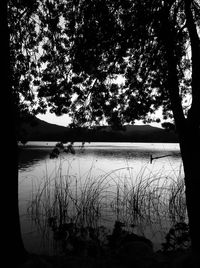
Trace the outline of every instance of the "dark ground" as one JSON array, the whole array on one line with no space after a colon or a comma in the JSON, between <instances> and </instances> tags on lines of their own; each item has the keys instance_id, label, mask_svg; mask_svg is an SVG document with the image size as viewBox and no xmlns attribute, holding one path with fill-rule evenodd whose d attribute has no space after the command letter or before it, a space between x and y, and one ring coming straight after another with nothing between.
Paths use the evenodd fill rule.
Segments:
<instances>
[{"instance_id":1,"label":"dark ground","mask_svg":"<svg viewBox=\"0 0 200 268\"><path fill-rule=\"evenodd\" d=\"M32 254L28 254L27 259L18 268L63 268L67 267L74 268L141 268L200 268L197 264L197 258L200 262L199 255L195 260L191 251L191 244L184 244L187 240L187 236L183 235L179 237L173 236L165 236L169 238L166 242L162 244L162 248L158 251L154 250L152 241L144 237L127 231L123 229L123 223L116 220L112 233L106 236L106 243L98 239L93 229L83 228L73 233L74 224L64 224L61 234L62 255L48 256ZM64 230L70 231L69 236L65 236ZM176 232L172 228L170 234ZM67 237L64 240L63 237Z\"/></svg>"},{"instance_id":2,"label":"dark ground","mask_svg":"<svg viewBox=\"0 0 200 268\"><path fill-rule=\"evenodd\" d=\"M191 267L199 268L199 266L193 264L190 251L179 251L166 254L159 252L148 254L147 253L145 257L144 249L141 249L141 253L139 249L136 254L130 252L125 256L120 256L120 255L105 257L105 258L77 256L53 256L31 255L19 268L56 268L63 268L67 267L74 268L121 268L125 267L142 268L188 268L186 267L193 268Z\"/></svg>"}]
</instances>

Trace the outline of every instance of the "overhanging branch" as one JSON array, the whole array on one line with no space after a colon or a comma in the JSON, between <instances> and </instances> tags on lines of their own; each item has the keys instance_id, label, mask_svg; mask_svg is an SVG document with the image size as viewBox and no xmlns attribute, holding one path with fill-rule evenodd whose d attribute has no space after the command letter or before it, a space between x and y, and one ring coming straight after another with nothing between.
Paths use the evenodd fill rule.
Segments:
<instances>
[{"instance_id":1,"label":"overhanging branch","mask_svg":"<svg viewBox=\"0 0 200 268\"><path fill-rule=\"evenodd\" d=\"M194 124L198 127L200 123L200 116L199 118L200 110L200 81L199 77L200 69L200 40L198 35L196 26L192 11L192 1L190 0L185 0L185 5L186 23L190 39L191 50L192 64L192 84L191 82L192 88L192 103L191 108L188 114L188 119L190 123Z\"/></svg>"}]
</instances>

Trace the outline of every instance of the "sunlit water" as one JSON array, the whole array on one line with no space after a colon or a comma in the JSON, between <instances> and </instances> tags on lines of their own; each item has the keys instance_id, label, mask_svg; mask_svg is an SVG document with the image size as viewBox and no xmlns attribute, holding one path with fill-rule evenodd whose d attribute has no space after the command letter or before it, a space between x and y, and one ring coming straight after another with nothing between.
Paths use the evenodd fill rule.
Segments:
<instances>
[{"instance_id":1,"label":"sunlit water","mask_svg":"<svg viewBox=\"0 0 200 268\"><path fill-rule=\"evenodd\" d=\"M25 245L28 250L32 252L36 252L52 254L53 242L50 238L49 243L43 242L49 239L41 239L42 229L38 231L38 226L33 223L27 215L27 209L35 193L42 183L48 178L53 179L57 176L59 168L62 168L62 174L67 174L83 183L88 178L97 179L110 173L109 178L113 178L108 182L123 183L127 181L132 184L140 176L146 177L156 175L176 179L181 169L181 160L178 144L150 143L86 143L82 150L81 143L75 143L76 155L62 153L58 159L50 159L49 155L56 142L29 142L25 147L20 150L19 157L19 200L21 224L22 233ZM151 163L151 156L154 158Z\"/></svg>"}]
</instances>

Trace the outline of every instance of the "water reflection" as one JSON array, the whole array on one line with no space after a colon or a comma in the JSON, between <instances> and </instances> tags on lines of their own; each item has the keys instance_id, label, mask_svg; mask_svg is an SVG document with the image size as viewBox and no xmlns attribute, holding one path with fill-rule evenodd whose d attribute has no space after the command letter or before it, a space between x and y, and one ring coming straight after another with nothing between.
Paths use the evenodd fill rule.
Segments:
<instances>
[{"instance_id":1,"label":"water reflection","mask_svg":"<svg viewBox=\"0 0 200 268\"><path fill-rule=\"evenodd\" d=\"M50 179L54 178L56 169L59 168L59 162L63 160L62 172L70 172L70 175L82 180L86 177L92 175L96 179L101 174L129 166L133 167L133 171L136 176L143 166L147 165L148 169L146 171L147 173L150 169L150 172L161 170L160 175L167 174L167 169L171 172L170 176L174 176L175 170L179 170L181 162L178 145L176 144L124 144L120 143L108 144L86 144L84 150L81 150L79 145L75 144L76 154L72 155L64 153L61 154L59 159L50 159L49 155L55 143L38 143L36 147L34 144L19 149L19 199L21 218L21 224L24 241L26 246L30 251L37 252L41 252L40 239L36 226L28 219L25 216L27 208L27 204L31 199L33 191L33 186L39 186L47 177ZM127 178L129 170L121 170L117 172L115 177L123 178ZM154 159L151 165L150 160L150 156L157 157L165 155L170 155L167 157Z\"/></svg>"},{"instance_id":2,"label":"water reflection","mask_svg":"<svg viewBox=\"0 0 200 268\"><path fill-rule=\"evenodd\" d=\"M146 160L146 162L150 162L151 156L152 156L155 162L158 159L163 158L163 161L172 160L172 159L176 160L180 159L180 155L179 150L177 144L137 144L129 143L131 144L115 143L93 143L89 144L86 144L85 148L81 150L81 146L75 144L76 158L94 158L103 159L107 158L110 162L111 159L114 160L124 159L125 160L129 159ZM41 160L49 159L49 155L52 149L56 142L43 143L45 142L33 142L28 146L19 148L18 167L20 171L24 170L24 171L38 163L39 164ZM66 153L62 153L61 156L66 157Z\"/></svg>"},{"instance_id":3,"label":"water reflection","mask_svg":"<svg viewBox=\"0 0 200 268\"><path fill-rule=\"evenodd\" d=\"M24 170L24 171L36 164L42 160L50 158L49 157L49 152L52 150L49 148L34 148L26 147L24 148L19 148L18 153L18 169L22 171Z\"/></svg>"}]
</instances>

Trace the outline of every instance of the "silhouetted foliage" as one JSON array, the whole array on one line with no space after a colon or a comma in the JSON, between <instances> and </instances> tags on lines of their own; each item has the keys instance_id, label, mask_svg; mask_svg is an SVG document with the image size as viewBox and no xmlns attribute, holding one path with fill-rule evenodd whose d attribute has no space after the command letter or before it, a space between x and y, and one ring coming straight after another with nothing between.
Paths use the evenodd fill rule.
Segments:
<instances>
[{"instance_id":1,"label":"silhouetted foliage","mask_svg":"<svg viewBox=\"0 0 200 268\"><path fill-rule=\"evenodd\" d=\"M164 118L173 117L178 134L185 175L186 191L189 222L193 247L198 253L200 237L200 231L195 218L194 207L199 202L196 182L199 164L198 156L200 149L199 133L200 117L200 82L199 78L200 64L200 40L199 36L200 18L199 12L200 4L198 0L141 1L123 0L92 0L88 1L80 0L76 1L68 0L18 1L9 1L9 19L11 58L11 83L18 110L35 112L44 112L48 109L58 115L68 113L72 118L74 126L83 125L89 127L100 124L104 119L108 124L119 128L126 123L133 123L137 119L142 119L149 122L149 114L153 113L157 108L162 107ZM33 87L37 93L38 101L34 103ZM115 79L121 77L124 82L120 84L116 83Z\"/></svg>"},{"instance_id":2,"label":"silhouetted foliage","mask_svg":"<svg viewBox=\"0 0 200 268\"><path fill-rule=\"evenodd\" d=\"M55 241L60 245L62 250L64 254L74 256L72 255L79 256L101 257L105 258L109 257L114 256L120 260L125 261L123 258L124 250L128 245L133 247L134 243L136 247L138 242L142 244L144 252L147 246L151 252L152 246L152 242L148 239L142 236L137 235L133 231L129 231L125 230L124 226L121 222L117 221L115 222L113 230L109 230L109 229L102 226L95 228L86 226L82 226L72 222L66 223L59 225L56 218L50 217L48 222L51 229L52 229ZM134 250L132 255L135 255Z\"/></svg>"},{"instance_id":3,"label":"silhouetted foliage","mask_svg":"<svg viewBox=\"0 0 200 268\"><path fill-rule=\"evenodd\" d=\"M62 142L58 142L50 153L50 158L58 158L58 157L62 151L63 152L68 153L75 154L75 150L73 146L73 142L71 142L65 147L63 143ZM82 146L82 150L84 145L84 143Z\"/></svg>"},{"instance_id":4,"label":"silhouetted foliage","mask_svg":"<svg viewBox=\"0 0 200 268\"><path fill-rule=\"evenodd\" d=\"M37 54L39 51L36 26L35 18L39 5L37 1L33 0L29 1L23 0L15 0L13 1L7 1L8 11L9 43L9 81L12 92L15 112L15 120L17 139L19 140L24 139L28 139L27 134L23 128L22 125L27 122L34 125L35 124L34 109L36 93L34 92L33 83L33 77L38 76L39 63L36 62Z\"/></svg>"},{"instance_id":5,"label":"silhouetted foliage","mask_svg":"<svg viewBox=\"0 0 200 268\"><path fill-rule=\"evenodd\" d=\"M162 244L163 248L163 251L174 251L178 249L180 250L187 249L191 247L191 241L189 231L189 225L183 222L177 222L174 227L171 228L166 236L166 242Z\"/></svg>"},{"instance_id":6,"label":"silhouetted foliage","mask_svg":"<svg viewBox=\"0 0 200 268\"><path fill-rule=\"evenodd\" d=\"M187 75L192 66L186 47L190 33L186 20L186 8L194 14L193 20L198 24L199 20L198 9L199 1L192 1L189 7L182 1L162 1L144 1L146 2L128 0L122 1L104 0L92 1L41 1L33 0L29 3L16 1L9 1L9 23L11 30L11 57L13 61L11 66L13 91L16 97L16 101L20 110L31 112L45 112L49 105L50 110L58 115L69 113L73 119L73 124L90 126L99 124L103 119L115 127L128 123L134 123L135 119L149 120L149 114L155 111L158 107L162 105L164 115L172 118L169 85L168 47L173 51L177 68L176 73L179 85L179 98L183 100L186 94L191 92L191 76ZM119 85L114 80L119 76L124 79L124 83ZM166 40L167 32L171 35L171 40ZM36 100L33 88L38 92ZM188 102L183 108L187 108Z\"/></svg>"},{"instance_id":7,"label":"silhouetted foliage","mask_svg":"<svg viewBox=\"0 0 200 268\"><path fill-rule=\"evenodd\" d=\"M170 131L172 130L173 132L175 129L175 125L173 123L167 122L163 122L161 125L165 130Z\"/></svg>"}]
</instances>

